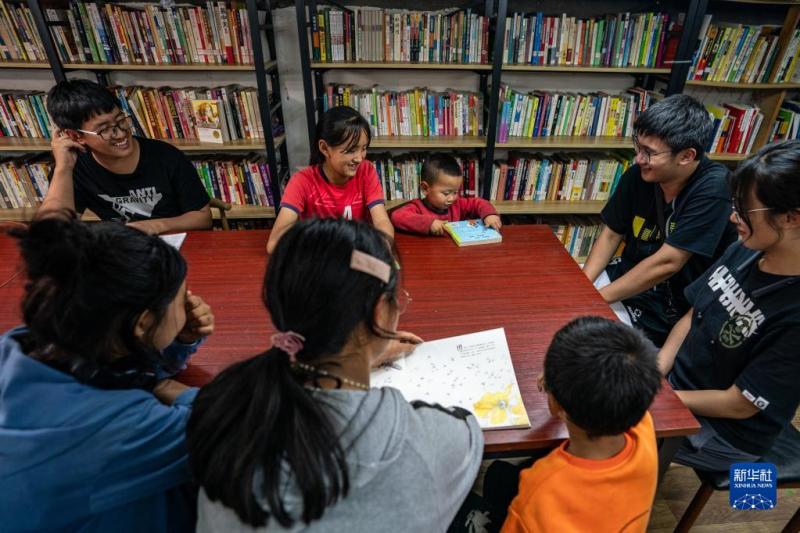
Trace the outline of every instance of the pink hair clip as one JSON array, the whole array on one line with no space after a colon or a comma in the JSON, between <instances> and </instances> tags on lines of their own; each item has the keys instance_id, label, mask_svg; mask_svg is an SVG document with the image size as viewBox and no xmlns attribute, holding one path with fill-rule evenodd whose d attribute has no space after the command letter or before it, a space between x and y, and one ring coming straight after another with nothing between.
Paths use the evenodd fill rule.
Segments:
<instances>
[{"instance_id":1,"label":"pink hair clip","mask_svg":"<svg viewBox=\"0 0 800 533\"><path fill-rule=\"evenodd\" d=\"M370 275L386 283L389 282L391 275L391 269L390 265L375 257L358 250L353 250L351 257L350 268Z\"/></svg>"},{"instance_id":2,"label":"pink hair clip","mask_svg":"<svg viewBox=\"0 0 800 533\"><path fill-rule=\"evenodd\" d=\"M295 362L295 357L297 353L303 349L304 345L305 337L293 331L288 331L284 332L279 332L272 335L271 338L272 345L288 354L291 362Z\"/></svg>"}]
</instances>

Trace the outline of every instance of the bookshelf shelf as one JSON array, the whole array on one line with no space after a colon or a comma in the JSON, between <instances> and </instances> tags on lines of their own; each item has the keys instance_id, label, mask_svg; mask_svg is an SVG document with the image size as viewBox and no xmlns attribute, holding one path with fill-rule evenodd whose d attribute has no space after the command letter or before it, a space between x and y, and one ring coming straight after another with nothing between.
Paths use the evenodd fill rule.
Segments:
<instances>
[{"instance_id":1,"label":"bookshelf shelf","mask_svg":"<svg viewBox=\"0 0 800 533\"><path fill-rule=\"evenodd\" d=\"M435 136L431 137L411 136L377 136L372 138L370 145L370 149L448 149L485 148L487 141L486 137L458 136Z\"/></svg>"},{"instance_id":2,"label":"bookshelf shelf","mask_svg":"<svg viewBox=\"0 0 800 533\"><path fill-rule=\"evenodd\" d=\"M527 65L507 64L502 66L503 71L543 72L602 74L669 74L670 68L625 67L601 67L579 66L539 65Z\"/></svg>"},{"instance_id":3,"label":"bookshelf shelf","mask_svg":"<svg viewBox=\"0 0 800 533\"><path fill-rule=\"evenodd\" d=\"M202 143L193 140L174 139L165 141L187 152L215 152L238 151L264 151L264 141L254 140L240 140L222 144ZM50 141L46 139L26 139L6 137L0 139L0 152L20 152L24 151L35 152L50 152ZM281 135L275 138L275 148L279 147L285 142L285 135Z\"/></svg>"},{"instance_id":4,"label":"bookshelf shelf","mask_svg":"<svg viewBox=\"0 0 800 533\"><path fill-rule=\"evenodd\" d=\"M495 148L502 149L554 149L587 150L632 149L633 147L631 139L624 137L614 137L606 136L588 137L566 136L546 136L548 137L525 138L516 138L510 137L506 143L497 143Z\"/></svg>"},{"instance_id":5,"label":"bookshelf shelf","mask_svg":"<svg viewBox=\"0 0 800 533\"><path fill-rule=\"evenodd\" d=\"M549 201L491 201L500 214L511 215L549 215L553 214L574 215L599 214L602 210L606 202L594 200L586 201ZM411 200L388 200L386 204L387 209L392 209L401 206Z\"/></svg>"},{"instance_id":6,"label":"bookshelf shelf","mask_svg":"<svg viewBox=\"0 0 800 533\"><path fill-rule=\"evenodd\" d=\"M52 67L47 63L42 63L19 61L0 61L0 69L49 69Z\"/></svg>"},{"instance_id":7,"label":"bookshelf shelf","mask_svg":"<svg viewBox=\"0 0 800 533\"><path fill-rule=\"evenodd\" d=\"M686 81L686 86L710 87L724 89L749 90L778 90L795 89L800 88L800 83L742 83L722 82L702 80L690 80Z\"/></svg>"},{"instance_id":8,"label":"bookshelf shelf","mask_svg":"<svg viewBox=\"0 0 800 533\"><path fill-rule=\"evenodd\" d=\"M707 154L710 159L721 162L736 162L741 161L752 155L748 153L744 154L728 153L713 153L711 154Z\"/></svg>"},{"instance_id":9,"label":"bookshelf shelf","mask_svg":"<svg viewBox=\"0 0 800 533\"><path fill-rule=\"evenodd\" d=\"M275 207L249 206L235 205L226 213L227 219L270 219L275 218ZM26 222L31 221L38 208L11 208L9 209L0 209L0 222ZM81 218L83 221L92 222L100 221L98 217L90 211L86 211ZM219 211L216 209L212 209L212 216L214 220L219 220Z\"/></svg>"},{"instance_id":10,"label":"bookshelf shelf","mask_svg":"<svg viewBox=\"0 0 800 533\"><path fill-rule=\"evenodd\" d=\"M92 63L66 63L62 66L66 69L77 70L83 69L90 70L113 71L240 71L251 72L255 70L254 65L235 65L213 64L117 64ZM265 70L271 70L277 66L277 61L271 61L265 64Z\"/></svg>"},{"instance_id":11,"label":"bookshelf shelf","mask_svg":"<svg viewBox=\"0 0 800 533\"><path fill-rule=\"evenodd\" d=\"M5 137L0 137L0 152L17 152L28 151L35 152L50 151L50 140L38 138L33 139L27 138Z\"/></svg>"},{"instance_id":12,"label":"bookshelf shelf","mask_svg":"<svg viewBox=\"0 0 800 533\"><path fill-rule=\"evenodd\" d=\"M398 62L337 62L333 63L321 62L312 62L310 66L314 70L337 69L390 69L413 70L448 70L489 71L493 68L491 64L464 64L442 63L420 63Z\"/></svg>"}]
</instances>

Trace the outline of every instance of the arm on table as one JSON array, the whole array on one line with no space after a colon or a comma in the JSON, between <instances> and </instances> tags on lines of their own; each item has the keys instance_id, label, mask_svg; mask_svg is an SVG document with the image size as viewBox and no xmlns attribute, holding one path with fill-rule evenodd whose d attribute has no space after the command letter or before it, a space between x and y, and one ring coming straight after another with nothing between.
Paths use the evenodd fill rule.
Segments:
<instances>
[{"instance_id":1,"label":"arm on table","mask_svg":"<svg viewBox=\"0 0 800 533\"><path fill-rule=\"evenodd\" d=\"M633 296L649 289L661 282L668 279L682 268L691 256L691 252L664 243L657 252L643 260L622 276L610 284L600 289L600 293L608 303L613 303Z\"/></svg>"},{"instance_id":2,"label":"arm on table","mask_svg":"<svg viewBox=\"0 0 800 533\"><path fill-rule=\"evenodd\" d=\"M658 365L663 377L667 375L673 367L675 358L679 349L689 332L691 327L693 309L690 309L675 325L670 332L668 337L659 352L658 357Z\"/></svg>"},{"instance_id":3,"label":"arm on table","mask_svg":"<svg viewBox=\"0 0 800 533\"><path fill-rule=\"evenodd\" d=\"M755 405L744 397L740 389L736 385L732 385L727 390L680 390L675 392L685 405L693 414L706 417L734 419L743 419L750 418L760 410Z\"/></svg>"},{"instance_id":4,"label":"arm on table","mask_svg":"<svg viewBox=\"0 0 800 533\"><path fill-rule=\"evenodd\" d=\"M298 214L290 208L286 207L281 207L270 234L267 245L267 253L272 253L282 235L294 224L299 220Z\"/></svg>"},{"instance_id":5,"label":"arm on table","mask_svg":"<svg viewBox=\"0 0 800 533\"><path fill-rule=\"evenodd\" d=\"M393 239L394 237L394 228L387 212L384 203L379 203L370 208L370 215L372 219L373 226L377 229L383 232Z\"/></svg>"},{"instance_id":6,"label":"arm on table","mask_svg":"<svg viewBox=\"0 0 800 533\"><path fill-rule=\"evenodd\" d=\"M146 220L142 220L130 222L127 225L138 229L146 233L155 235L165 233L171 233L209 229L212 224L212 218L210 205L206 204L202 209L187 212L175 217Z\"/></svg>"},{"instance_id":7,"label":"arm on table","mask_svg":"<svg viewBox=\"0 0 800 533\"><path fill-rule=\"evenodd\" d=\"M608 227L604 225L600 234L591 248L590 253L584 265L583 270L588 279L594 283L599 276L605 269L617 249L622 241L623 235L615 232Z\"/></svg>"}]
</instances>

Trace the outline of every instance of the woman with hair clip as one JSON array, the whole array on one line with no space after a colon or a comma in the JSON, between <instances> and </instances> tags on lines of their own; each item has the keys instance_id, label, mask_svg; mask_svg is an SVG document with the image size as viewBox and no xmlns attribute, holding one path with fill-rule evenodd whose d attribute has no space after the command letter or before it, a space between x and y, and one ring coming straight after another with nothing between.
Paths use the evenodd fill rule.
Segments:
<instances>
[{"instance_id":1,"label":"woman with hair clip","mask_svg":"<svg viewBox=\"0 0 800 533\"><path fill-rule=\"evenodd\" d=\"M740 164L732 176L733 211L731 215L740 237L706 273L686 289L686 296L693 307L674 327L659 355L659 365L680 398L701 422L701 433L688 437L674 461L703 470L727 471L731 463L755 461L769 451L778 435L791 421L800 403L800 360L797 350L800 339L800 181L800 141L789 141L766 146Z\"/></svg>"},{"instance_id":2,"label":"woman with hair clip","mask_svg":"<svg viewBox=\"0 0 800 533\"><path fill-rule=\"evenodd\" d=\"M214 330L214 318L207 303L186 291L186 264L179 252L159 238L117 223L83 224L68 212L56 212L34 221L28 228L9 232L18 239L28 278L22 302L23 325L0 335L0 530L7 531L57 531L174 532L195 530L196 490L191 490L185 445L185 427L196 391L168 378L182 369L202 338Z\"/></svg>"},{"instance_id":3,"label":"woman with hair clip","mask_svg":"<svg viewBox=\"0 0 800 533\"><path fill-rule=\"evenodd\" d=\"M272 347L262 354L229 367L199 392L187 430L191 469L201 487L197 530L226 532L256 529L260 531L446 531L476 477L483 450L482 434L476 419L463 409L407 402L395 388L370 389L370 369L386 360L398 338L408 336L396 331L399 319L409 300L401 285L390 238L367 224L345 221L312 219L294 224L280 240L269 261L262 296L276 330Z\"/></svg>"}]
</instances>

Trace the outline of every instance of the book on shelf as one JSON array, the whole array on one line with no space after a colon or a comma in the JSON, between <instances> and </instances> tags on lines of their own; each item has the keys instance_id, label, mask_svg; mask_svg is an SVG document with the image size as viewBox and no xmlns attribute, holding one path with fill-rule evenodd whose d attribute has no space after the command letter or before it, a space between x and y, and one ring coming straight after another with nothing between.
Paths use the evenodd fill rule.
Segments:
<instances>
[{"instance_id":1,"label":"book on shelf","mask_svg":"<svg viewBox=\"0 0 800 533\"><path fill-rule=\"evenodd\" d=\"M800 101L790 100L785 100L780 108L775 122L772 126L769 137L769 142L774 142L786 140L795 140L800 139Z\"/></svg>"},{"instance_id":2,"label":"book on shelf","mask_svg":"<svg viewBox=\"0 0 800 533\"><path fill-rule=\"evenodd\" d=\"M796 70L798 55L800 55L800 28L796 28L793 32L790 40L777 63L778 67L775 71L771 81L777 83L782 83L791 81Z\"/></svg>"},{"instance_id":3,"label":"book on shelf","mask_svg":"<svg viewBox=\"0 0 800 533\"><path fill-rule=\"evenodd\" d=\"M49 156L36 156L25 158L9 158L0 160L0 208L31 208L39 206L47 193L49 184L48 176L52 168L52 161Z\"/></svg>"},{"instance_id":4,"label":"book on shelf","mask_svg":"<svg viewBox=\"0 0 800 533\"><path fill-rule=\"evenodd\" d=\"M62 62L137 65L253 65L253 59L249 22L246 9L243 4L205 1L205 7L184 5L165 8L158 4L130 5L110 2L106 3L76 1L71 0L67 9L47 8L44 14L49 21L57 23L50 28Z\"/></svg>"},{"instance_id":5,"label":"book on shelf","mask_svg":"<svg viewBox=\"0 0 800 533\"><path fill-rule=\"evenodd\" d=\"M713 132L707 150L710 154L721 153L746 154L751 152L765 116L757 106L735 103L727 103L722 105L706 104L706 108L709 112L713 120Z\"/></svg>"},{"instance_id":6,"label":"book on shelf","mask_svg":"<svg viewBox=\"0 0 800 533\"><path fill-rule=\"evenodd\" d=\"M20 91L0 91L0 137L50 139L52 123L46 108L46 95L42 92Z\"/></svg>"},{"instance_id":7,"label":"book on shelf","mask_svg":"<svg viewBox=\"0 0 800 533\"><path fill-rule=\"evenodd\" d=\"M550 224L551 228L558 239L565 247L568 253L579 263L585 263L594 242L599 235L602 228L602 225L596 217L585 217L569 216Z\"/></svg>"},{"instance_id":8,"label":"book on shelf","mask_svg":"<svg viewBox=\"0 0 800 533\"><path fill-rule=\"evenodd\" d=\"M474 92L447 90L440 92L424 88L417 88L405 91L393 91L380 89L376 86L369 89L356 88L350 85L328 84L323 99L323 110L339 105L345 105L355 108L370 124L373 136L483 136L483 95Z\"/></svg>"},{"instance_id":9,"label":"book on shelf","mask_svg":"<svg viewBox=\"0 0 800 533\"><path fill-rule=\"evenodd\" d=\"M703 20L700 32L700 41L696 49L688 75L688 80L700 80L735 83L768 83L779 52L780 27L761 25L749 25L722 23L712 23L712 15L706 15ZM783 70L782 77L792 78L788 65ZM792 63L794 57L787 57L785 53L781 61Z\"/></svg>"},{"instance_id":10,"label":"book on shelf","mask_svg":"<svg viewBox=\"0 0 800 533\"><path fill-rule=\"evenodd\" d=\"M420 400L428 403L446 406L457 406L474 413L482 429L530 428L530 423L520 392L504 329L490 330L425 342L417 346L411 354L389 365L373 370L370 376L370 384L374 387L392 387L398 389L408 401Z\"/></svg>"},{"instance_id":11,"label":"book on shelf","mask_svg":"<svg viewBox=\"0 0 800 533\"><path fill-rule=\"evenodd\" d=\"M191 104L196 122L197 135L200 142L217 143L224 143L221 126L221 120L218 100L192 100Z\"/></svg>"},{"instance_id":12,"label":"book on shelf","mask_svg":"<svg viewBox=\"0 0 800 533\"><path fill-rule=\"evenodd\" d=\"M316 17L310 17L309 41L313 61L326 63L341 62L395 62L428 63L488 64L489 29L489 19L470 10L413 11L364 7L354 7L350 9L330 8L319 8Z\"/></svg>"},{"instance_id":13,"label":"book on shelf","mask_svg":"<svg viewBox=\"0 0 800 533\"><path fill-rule=\"evenodd\" d=\"M511 152L507 161L496 161L494 165L489 200L557 201L607 200L615 189L621 176L632 163L632 155L624 152L601 154L554 154L547 156L540 154L528 154Z\"/></svg>"},{"instance_id":14,"label":"book on shelf","mask_svg":"<svg viewBox=\"0 0 800 533\"><path fill-rule=\"evenodd\" d=\"M33 20L31 10L27 6L0 0L0 61L39 62L48 62L44 47Z\"/></svg>"},{"instance_id":15,"label":"book on shelf","mask_svg":"<svg viewBox=\"0 0 800 533\"><path fill-rule=\"evenodd\" d=\"M198 175L210 196L235 205L270 206L274 205L270 183L270 176L269 167L265 158L253 154L240 157L220 156L212 159L208 157L192 159L192 163L197 171Z\"/></svg>"},{"instance_id":16,"label":"book on shelf","mask_svg":"<svg viewBox=\"0 0 800 533\"><path fill-rule=\"evenodd\" d=\"M233 85L215 88L199 87L174 88L168 87L155 88L138 86L128 87L115 86L111 88L118 98L122 110L134 117L136 133L150 138L166 140L173 139L201 140L192 102L199 101L217 102L222 139L225 142L240 140L259 140L264 138L264 133L261 123L257 89Z\"/></svg>"},{"instance_id":17,"label":"book on shelf","mask_svg":"<svg viewBox=\"0 0 800 533\"><path fill-rule=\"evenodd\" d=\"M502 85L500 91L500 105L498 111L498 144L507 143L511 137L530 138L552 136L599 136L630 137L633 133L633 124L638 115L661 96L657 93L636 87L615 95L602 92L585 93L535 91L525 93L512 89L506 85Z\"/></svg>"},{"instance_id":18,"label":"book on shelf","mask_svg":"<svg viewBox=\"0 0 800 533\"><path fill-rule=\"evenodd\" d=\"M421 174L426 155L422 153L414 153L394 155L390 153L374 153L370 155L382 186L386 200L411 200L419 198ZM465 197L476 197L480 189L479 179L481 174L480 161L473 155L455 154L454 155L462 170L463 182L460 194Z\"/></svg>"},{"instance_id":19,"label":"book on shelf","mask_svg":"<svg viewBox=\"0 0 800 533\"><path fill-rule=\"evenodd\" d=\"M487 227L482 220L461 220L463 221L449 222L444 223L444 229L453 240L459 247L498 243L502 242L502 236L498 231L493 228Z\"/></svg>"},{"instance_id":20,"label":"book on shelf","mask_svg":"<svg viewBox=\"0 0 800 533\"><path fill-rule=\"evenodd\" d=\"M659 67L672 58L664 56L670 22L668 13L621 13L602 17L582 18L568 15L546 16L541 12L528 14L516 13L506 18L503 63L508 64L610 67Z\"/></svg>"}]
</instances>

